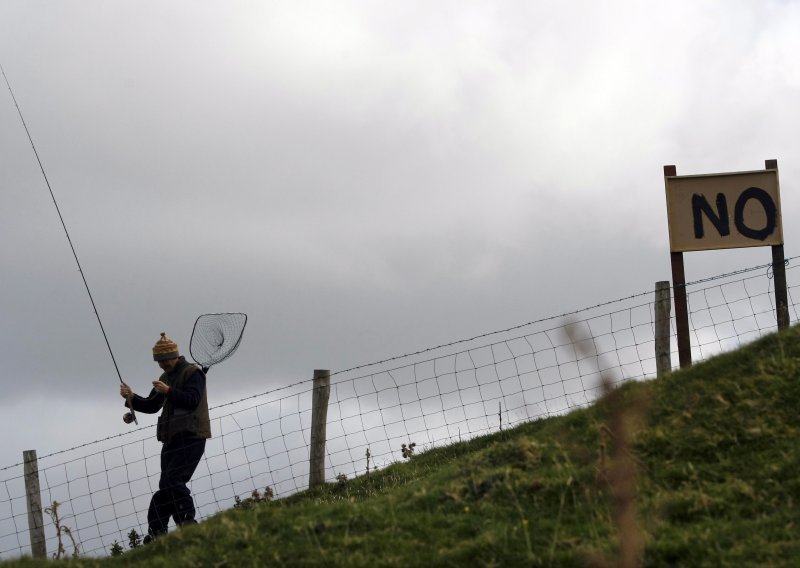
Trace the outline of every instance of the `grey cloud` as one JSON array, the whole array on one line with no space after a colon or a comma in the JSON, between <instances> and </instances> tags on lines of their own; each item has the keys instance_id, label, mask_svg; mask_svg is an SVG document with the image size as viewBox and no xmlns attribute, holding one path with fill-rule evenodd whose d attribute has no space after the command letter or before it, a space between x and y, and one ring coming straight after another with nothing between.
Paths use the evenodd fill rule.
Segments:
<instances>
[{"instance_id":1,"label":"grey cloud","mask_svg":"<svg viewBox=\"0 0 800 568\"><path fill-rule=\"evenodd\" d=\"M767 157L780 160L787 256L797 235L792 218L799 205L791 184L798 178L796 26L799 15L793 3L728 3L722 17L715 6L684 2L646 9L638 3L471 3L447 4L271 6L258 4L5 2L0 9L0 55L57 196L123 376L142 391L157 374L148 351L162 330L187 346L194 318L204 311L246 311L251 318L240 354L218 370L222 388L214 396L235 397L308 376L315 367L344 368L650 289L670 276L662 166L674 162L680 174L759 169ZM3 266L0 334L5 404L35 406L42 422L7 450L95 438L105 422L66 421L47 410L73 398L94 403L112 432L120 431L118 379L36 162L7 90L0 92L0 261ZM688 279L770 261L766 250L687 254Z\"/></svg>"}]
</instances>

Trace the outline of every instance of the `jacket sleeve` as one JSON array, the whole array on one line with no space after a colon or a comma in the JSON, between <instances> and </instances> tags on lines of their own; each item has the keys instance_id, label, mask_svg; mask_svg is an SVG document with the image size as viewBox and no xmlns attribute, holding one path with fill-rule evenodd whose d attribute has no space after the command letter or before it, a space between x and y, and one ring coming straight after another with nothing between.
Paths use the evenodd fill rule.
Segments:
<instances>
[{"instance_id":1,"label":"jacket sleeve","mask_svg":"<svg viewBox=\"0 0 800 568\"><path fill-rule=\"evenodd\" d=\"M190 411L196 409L200 402L203 394L205 390L206 380L205 374L198 370L186 379L181 389L171 387L166 397L174 407Z\"/></svg>"},{"instance_id":2,"label":"jacket sleeve","mask_svg":"<svg viewBox=\"0 0 800 568\"><path fill-rule=\"evenodd\" d=\"M132 398L133 411L146 413L150 414L158 412L162 408L164 400L164 395L160 394L153 388L147 398L141 397L140 395L134 394ZM125 407L128 407L127 399L124 403Z\"/></svg>"}]
</instances>

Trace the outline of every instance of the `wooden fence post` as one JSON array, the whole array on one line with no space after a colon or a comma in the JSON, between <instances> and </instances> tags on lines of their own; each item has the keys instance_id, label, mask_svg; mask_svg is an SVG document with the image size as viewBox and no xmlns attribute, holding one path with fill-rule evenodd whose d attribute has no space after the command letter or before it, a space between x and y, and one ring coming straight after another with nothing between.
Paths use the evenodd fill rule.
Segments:
<instances>
[{"instance_id":1,"label":"wooden fence post","mask_svg":"<svg viewBox=\"0 0 800 568\"><path fill-rule=\"evenodd\" d=\"M47 557L41 500L39 476L38 471L38 460L36 450L28 450L23 452L24 472L29 529L32 557L37 558L43 558Z\"/></svg>"},{"instance_id":2,"label":"wooden fence post","mask_svg":"<svg viewBox=\"0 0 800 568\"><path fill-rule=\"evenodd\" d=\"M660 281L656 283L655 294L655 352L657 371L657 376L659 377L671 371L670 321L671 315L671 287L669 281Z\"/></svg>"},{"instance_id":3,"label":"wooden fence post","mask_svg":"<svg viewBox=\"0 0 800 568\"><path fill-rule=\"evenodd\" d=\"M328 404L330 392L330 370L314 370L312 409L312 417L310 451L309 489L325 483L325 459L326 431Z\"/></svg>"}]
</instances>

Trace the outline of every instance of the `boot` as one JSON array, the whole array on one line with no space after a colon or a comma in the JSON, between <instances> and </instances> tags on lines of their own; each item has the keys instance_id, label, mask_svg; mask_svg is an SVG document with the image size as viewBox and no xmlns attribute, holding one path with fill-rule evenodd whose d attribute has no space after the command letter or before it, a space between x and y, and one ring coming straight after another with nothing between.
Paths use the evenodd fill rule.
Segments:
<instances>
[{"instance_id":1,"label":"boot","mask_svg":"<svg viewBox=\"0 0 800 568\"><path fill-rule=\"evenodd\" d=\"M153 542L158 538L167 533L165 532L149 531L142 541L145 546Z\"/></svg>"}]
</instances>

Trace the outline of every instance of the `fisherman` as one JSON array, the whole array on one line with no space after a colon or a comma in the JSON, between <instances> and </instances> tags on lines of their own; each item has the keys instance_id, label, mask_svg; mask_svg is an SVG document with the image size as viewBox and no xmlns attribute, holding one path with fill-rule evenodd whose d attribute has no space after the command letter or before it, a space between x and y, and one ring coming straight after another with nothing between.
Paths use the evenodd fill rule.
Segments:
<instances>
[{"instance_id":1,"label":"fisherman","mask_svg":"<svg viewBox=\"0 0 800 568\"><path fill-rule=\"evenodd\" d=\"M152 382L153 387L147 398L135 394L128 385L123 382L120 387L120 395L131 403L134 412L155 413L162 410L157 423L157 440L163 443L161 454L161 473L158 490L153 494L148 511L148 533L144 540L145 545L167 532L170 515L178 527L196 523L195 517L196 511L190 490L187 486L204 452L206 441L211 435L206 389L206 376L200 367L188 362L179 353L177 344L161 332L161 336L153 348L153 358L164 372L158 380ZM129 412L123 419L129 423L134 419Z\"/></svg>"}]
</instances>

